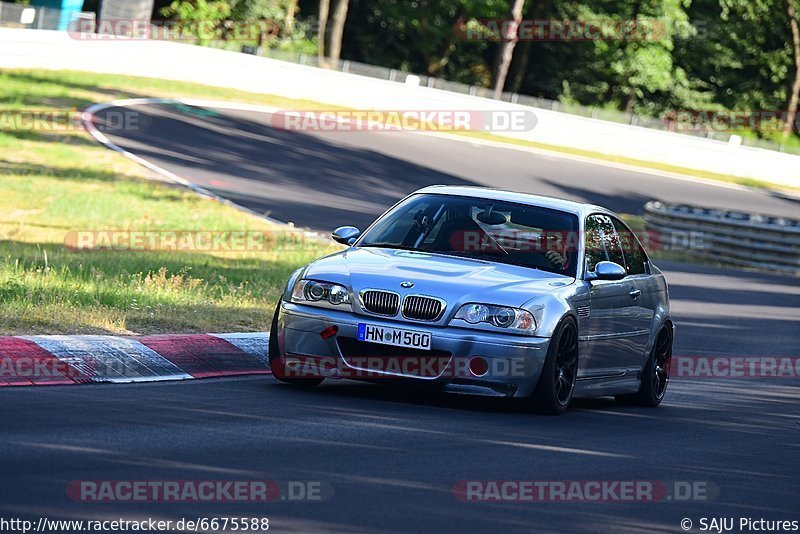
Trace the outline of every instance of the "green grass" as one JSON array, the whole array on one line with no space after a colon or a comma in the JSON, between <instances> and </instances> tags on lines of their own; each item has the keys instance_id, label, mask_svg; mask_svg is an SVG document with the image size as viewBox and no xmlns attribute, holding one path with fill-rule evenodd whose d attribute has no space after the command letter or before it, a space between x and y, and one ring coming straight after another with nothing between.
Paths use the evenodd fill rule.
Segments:
<instances>
[{"instance_id":1,"label":"green grass","mask_svg":"<svg viewBox=\"0 0 800 534\"><path fill-rule=\"evenodd\" d=\"M225 101L244 102L296 109L319 109L320 104L316 102L248 92L225 88L214 87L198 84L141 77L92 73L79 71L19 70L0 71L0 105L4 109L83 109L94 103L126 98L162 97L167 98L204 98ZM335 109L331 105L325 109Z\"/></svg>"},{"instance_id":2,"label":"green grass","mask_svg":"<svg viewBox=\"0 0 800 534\"><path fill-rule=\"evenodd\" d=\"M70 232L82 230L163 231L254 231L269 235L285 230L234 208L152 180L145 169L94 142L87 134L79 130L54 132L0 131L0 334L67 333L137 333L251 331L268 329L275 303L290 273L301 265L336 249L332 246L312 241L250 251L165 252L161 251L73 251L63 245ZM0 72L0 109L34 109L67 110L121 97L182 95L238 99L236 92L151 80L74 73ZM281 101L264 99L264 103L281 106Z\"/></svg>"}]
</instances>

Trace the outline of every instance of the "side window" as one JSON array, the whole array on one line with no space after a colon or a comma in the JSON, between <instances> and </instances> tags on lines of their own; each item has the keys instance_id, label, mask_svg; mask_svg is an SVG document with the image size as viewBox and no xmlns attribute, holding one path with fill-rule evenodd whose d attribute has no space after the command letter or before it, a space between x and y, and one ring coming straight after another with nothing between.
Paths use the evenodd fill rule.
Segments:
<instances>
[{"instance_id":1,"label":"side window","mask_svg":"<svg viewBox=\"0 0 800 534\"><path fill-rule=\"evenodd\" d=\"M586 241L585 245L586 253L587 270L592 272L599 261L608 261L608 256L603 243L603 234L601 221L599 216L588 216L586 223Z\"/></svg>"},{"instance_id":2,"label":"side window","mask_svg":"<svg viewBox=\"0 0 800 534\"><path fill-rule=\"evenodd\" d=\"M647 270L646 264L647 258L641 246L632 231L618 219L614 218L613 222L621 243L625 260L625 264L628 275L645 274Z\"/></svg>"},{"instance_id":3,"label":"side window","mask_svg":"<svg viewBox=\"0 0 800 534\"><path fill-rule=\"evenodd\" d=\"M588 217L586 223L586 248L587 270L592 271L597 263L601 261L612 261L625 267L625 263L619 238L612 222L608 216L595 214Z\"/></svg>"}]
</instances>

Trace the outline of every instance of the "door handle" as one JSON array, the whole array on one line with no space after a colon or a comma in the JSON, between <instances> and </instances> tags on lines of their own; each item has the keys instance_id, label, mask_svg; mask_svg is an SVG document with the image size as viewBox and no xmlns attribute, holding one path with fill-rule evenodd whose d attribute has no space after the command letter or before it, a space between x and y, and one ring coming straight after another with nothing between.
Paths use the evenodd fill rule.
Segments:
<instances>
[{"instance_id":1,"label":"door handle","mask_svg":"<svg viewBox=\"0 0 800 534\"><path fill-rule=\"evenodd\" d=\"M630 297L634 299L638 298L641 294L641 290L634 288L632 288L629 293Z\"/></svg>"}]
</instances>

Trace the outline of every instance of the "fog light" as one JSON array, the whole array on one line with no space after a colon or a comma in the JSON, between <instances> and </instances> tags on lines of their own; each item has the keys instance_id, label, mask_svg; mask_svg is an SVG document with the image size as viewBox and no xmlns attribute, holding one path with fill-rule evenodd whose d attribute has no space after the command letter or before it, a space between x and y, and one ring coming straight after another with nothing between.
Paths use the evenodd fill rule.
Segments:
<instances>
[{"instance_id":1,"label":"fog light","mask_svg":"<svg viewBox=\"0 0 800 534\"><path fill-rule=\"evenodd\" d=\"M469 370L472 375L476 377L481 377L487 374L489 367L488 362L482 357L477 356L471 358L469 362Z\"/></svg>"},{"instance_id":2,"label":"fog light","mask_svg":"<svg viewBox=\"0 0 800 534\"><path fill-rule=\"evenodd\" d=\"M324 329L320 334L323 340L324 339L328 339L332 337L338 333L338 326L334 325L333 325Z\"/></svg>"}]
</instances>

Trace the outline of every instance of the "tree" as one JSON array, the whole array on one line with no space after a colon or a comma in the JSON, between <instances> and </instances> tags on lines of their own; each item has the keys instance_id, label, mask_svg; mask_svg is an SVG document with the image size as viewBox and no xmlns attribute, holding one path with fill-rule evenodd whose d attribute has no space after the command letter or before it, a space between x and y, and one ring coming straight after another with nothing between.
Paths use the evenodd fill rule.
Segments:
<instances>
[{"instance_id":1,"label":"tree","mask_svg":"<svg viewBox=\"0 0 800 534\"><path fill-rule=\"evenodd\" d=\"M298 0L289 0L286 10L286 13L284 19L284 27L283 31L285 36L291 36L294 28L294 20L296 15Z\"/></svg>"},{"instance_id":2,"label":"tree","mask_svg":"<svg viewBox=\"0 0 800 534\"><path fill-rule=\"evenodd\" d=\"M338 0L334 9L329 44L329 56L334 66L337 66L341 53L342 42L347 15L349 0Z\"/></svg>"},{"instance_id":3,"label":"tree","mask_svg":"<svg viewBox=\"0 0 800 534\"><path fill-rule=\"evenodd\" d=\"M259 31L256 43L260 48L266 44L272 45L278 38L280 31L280 25L279 21L283 20L286 11L285 0L231 0L231 17L234 21L245 22L250 25L256 25L249 28L257 27Z\"/></svg>"},{"instance_id":4,"label":"tree","mask_svg":"<svg viewBox=\"0 0 800 534\"><path fill-rule=\"evenodd\" d=\"M318 57L318 62L322 67L327 65L325 58L326 56L326 30L330 4L330 0L320 0L319 6L317 39Z\"/></svg>"},{"instance_id":5,"label":"tree","mask_svg":"<svg viewBox=\"0 0 800 534\"><path fill-rule=\"evenodd\" d=\"M497 47L497 42L482 37L471 38L464 34L468 28L473 35L479 35L483 20L508 17L508 0L371 0L367 2L351 2L347 30L343 46L343 56L359 61L487 87L492 85L492 73L487 60Z\"/></svg>"},{"instance_id":6,"label":"tree","mask_svg":"<svg viewBox=\"0 0 800 534\"><path fill-rule=\"evenodd\" d=\"M519 92L525 77L534 44L534 39L527 39L515 48L515 53L509 69L510 92ZM539 18L551 8L553 0L535 0L528 3L525 12L525 18L531 20Z\"/></svg>"},{"instance_id":7,"label":"tree","mask_svg":"<svg viewBox=\"0 0 800 534\"><path fill-rule=\"evenodd\" d=\"M211 41L219 38L222 32L221 23L231 15L231 8L226 0L199 0L193 1L176 0L160 11L162 15L176 18L184 28L188 26L195 37L196 43L200 45L206 45Z\"/></svg>"},{"instance_id":8,"label":"tree","mask_svg":"<svg viewBox=\"0 0 800 534\"><path fill-rule=\"evenodd\" d=\"M789 110L787 115L751 134L780 139L781 133L797 124L800 108L800 0L528 0L390 0L349 1L342 0L320 0L320 26L317 45L320 56L340 56L348 59L494 89L498 96L505 90L559 101L658 117L674 110L724 111ZM497 39L496 19L522 18L540 21L579 21L565 26L568 36L552 32L540 39ZM583 36L580 32L600 21L602 33ZM619 22L619 27L602 23Z\"/></svg>"},{"instance_id":9,"label":"tree","mask_svg":"<svg viewBox=\"0 0 800 534\"><path fill-rule=\"evenodd\" d=\"M253 20L267 20L271 22L282 21L287 9L287 0L229 0L231 5L231 19L242 21Z\"/></svg>"},{"instance_id":10,"label":"tree","mask_svg":"<svg viewBox=\"0 0 800 534\"><path fill-rule=\"evenodd\" d=\"M517 31L522 18L523 5L525 0L513 0L513 4L511 10L511 18L513 25L506 25L506 33L500 46L500 60L498 70L495 78L494 95L494 99L500 99L505 85L506 79L511 63L515 46L518 39Z\"/></svg>"},{"instance_id":11,"label":"tree","mask_svg":"<svg viewBox=\"0 0 800 534\"><path fill-rule=\"evenodd\" d=\"M758 136L780 141L789 116L784 120L762 122L758 117L758 111L788 110L792 102L792 74L798 72L793 52L792 17L788 17L789 7L785 0L695 0L688 11L692 19L709 21L705 38L681 42L676 57L689 76L707 82L714 103L724 109L754 113L753 129ZM741 131L746 136L750 133Z\"/></svg>"},{"instance_id":12,"label":"tree","mask_svg":"<svg viewBox=\"0 0 800 534\"><path fill-rule=\"evenodd\" d=\"M789 136L796 121L798 105L798 98L800 94L800 34L793 4L793 0L786 0L787 11L792 37L792 43L795 71L794 83L792 84L787 113L783 128L783 136L784 140Z\"/></svg>"}]
</instances>

